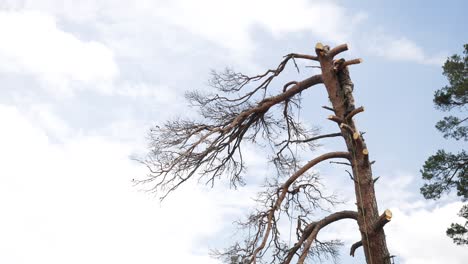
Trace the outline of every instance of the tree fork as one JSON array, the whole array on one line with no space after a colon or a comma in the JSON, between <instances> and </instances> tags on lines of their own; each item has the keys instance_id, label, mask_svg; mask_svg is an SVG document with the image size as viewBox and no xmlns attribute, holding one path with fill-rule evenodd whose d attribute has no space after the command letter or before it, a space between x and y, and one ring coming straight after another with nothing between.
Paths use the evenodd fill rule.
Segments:
<instances>
[{"instance_id":1,"label":"tree fork","mask_svg":"<svg viewBox=\"0 0 468 264\"><path fill-rule=\"evenodd\" d=\"M351 135L343 137L348 149L352 155L352 169L354 181L357 206L359 210L358 223L361 234L361 241L354 245L351 252L353 256L356 249L362 242L367 264L389 264L390 260L383 227L391 218L391 212L386 210L382 217L379 214L375 192L373 184L367 184L373 182L371 166L369 159L369 152L353 120L353 116L363 111L363 107L357 108L350 111L346 107L347 103L343 89L337 76L340 70L346 69L347 66L362 62L362 60L353 60L348 63L342 59L338 68L334 56L348 50L348 46L343 44L331 49L327 46L319 43L315 47L316 52L321 68L323 82L325 86L334 111L335 115L328 118L338 124L343 135Z\"/></svg>"}]
</instances>

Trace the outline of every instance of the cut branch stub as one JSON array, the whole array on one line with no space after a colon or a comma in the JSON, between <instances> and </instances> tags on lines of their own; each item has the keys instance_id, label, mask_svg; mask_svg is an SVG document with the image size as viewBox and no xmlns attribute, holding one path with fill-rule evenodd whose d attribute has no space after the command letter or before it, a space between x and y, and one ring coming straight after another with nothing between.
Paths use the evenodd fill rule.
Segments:
<instances>
[{"instance_id":1,"label":"cut branch stub","mask_svg":"<svg viewBox=\"0 0 468 264\"><path fill-rule=\"evenodd\" d=\"M345 51L348 50L348 45L346 44L342 44L337 46L330 50L330 47L319 42L320 43L317 43L315 47L316 53L321 55L325 55L330 58L333 58L340 53Z\"/></svg>"},{"instance_id":2,"label":"cut branch stub","mask_svg":"<svg viewBox=\"0 0 468 264\"><path fill-rule=\"evenodd\" d=\"M364 60L360 58L358 59L354 59L350 60L340 59L335 61L335 66L332 68L336 71L334 72L337 72L351 65L358 64L362 63Z\"/></svg>"},{"instance_id":3,"label":"cut branch stub","mask_svg":"<svg viewBox=\"0 0 468 264\"><path fill-rule=\"evenodd\" d=\"M360 138L360 133L358 132L354 132L353 135L353 139L356 140L359 138Z\"/></svg>"},{"instance_id":4,"label":"cut branch stub","mask_svg":"<svg viewBox=\"0 0 468 264\"><path fill-rule=\"evenodd\" d=\"M346 66L352 65L359 64L363 62L363 59L361 58L357 58L359 59L354 59L346 61L343 63L343 67L348 67Z\"/></svg>"},{"instance_id":5,"label":"cut branch stub","mask_svg":"<svg viewBox=\"0 0 468 264\"><path fill-rule=\"evenodd\" d=\"M336 60L333 61L333 69L336 73L337 72L347 67L348 66L362 63L363 61L363 59L359 58L358 59L346 60L343 58Z\"/></svg>"},{"instance_id":6,"label":"cut branch stub","mask_svg":"<svg viewBox=\"0 0 468 264\"><path fill-rule=\"evenodd\" d=\"M356 108L349 113L345 118L346 121L348 121L352 119L355 115L359 113L364 112L364 107L362 106L357 108Z\"/></svg>"},{"instance_id":7,"label":"cut branch stub","mask_svg":"<svg viewBox=\"0 0 468 264\"><path fill-rule=\"evenodd\" d=\"M388 209L387 208L384 212L378 219L375 223L372 230L375 234L377 232L384 227L384 225L391 221L392 217L392 212Z\"/></svg>"},{"instance_id":8,"label":"cut branch stub","mask_svg":"<svg viewBox=\"0 0 468 264\"><path fill-rule=\"evenodd\" d=\"M329 50L325 49L329 46L324 46L323 44L319 42L320 43L317 43L315 47L316 53L322 55Z\"/></svg>"},{"instance_id":9,"label":"cut branch stub","mask_svg":"<svg viewBox=\"0 0 468 264\"><path fill-rule=\"evenodd\" d=\"M331 58L333 58L340 53L348 50L348 45L346 44L342 44L340 45L339 45L332 49L328 52L328 56Z\"/></svg>"},{"instance_id":10,"label":"cut branch stub","mask_svg":"<svg viewBox=\"0 0 468 264\"><path fill-rule=\"evenodd\" d=\"M355 135L356 131L348 125L344 123L341 123L340 126L340 128L342 128L346 130L346 132L347 130L349 134L353 135L353 139L354 137L354 133Z\"/></svg>"},{"instance_id":11,"label":"cut branch stub","mask_svg":"<svg viewBox=\"0 0 468 264\"><path fill-rule=\"evenodd\" d=\"M364 152L365 149L367 152L367 149L365 148L365 144L364 144L362 136L360 132L355 131L355 132L352 133L352 137L353 139L356 143L359 148L363 148L363 152L364 155L368 155L368 151L367 153Z\"/></svg>"},{"instance_id":12,"label":"cut branch stub","mask_svg":"<svg viewBox=\"0 0 468 264\"><path fill-rule=\"evenodd\" d=\"M368 155L368 151L367 148L366 148L360 133L356 131L351 127L348 125L344 123L340 123L340 128L344 129L351 135L353 139L356 143L359 148L362 148L362 154L366 156Z\"/></svg>"}]
</instances>

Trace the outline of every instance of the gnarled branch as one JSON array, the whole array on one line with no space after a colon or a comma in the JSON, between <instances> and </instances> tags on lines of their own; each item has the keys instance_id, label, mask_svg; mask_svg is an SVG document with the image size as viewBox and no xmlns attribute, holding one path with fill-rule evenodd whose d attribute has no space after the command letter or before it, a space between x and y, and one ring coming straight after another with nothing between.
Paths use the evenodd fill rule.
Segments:
<instances>
[{"instance_id":1,"label":"gnarled branch","mask_svg":"<svg viewBox=\"0 0 468 264\"><path fill-rule=\"evenodd\" d=\"M317 235L322 228L334 222L344 219L353 219L357 221L358 213L354 211L340 211L332 214L318 221L310 223L305 227L302 235L297 243L289 250L288 254L283 263L285 264L289 264L293 258L296 254L299 248L304 247L301 255L300 255L298 263L303 263L313 242L316 239Z\"/></svg>"},{"instance_id":2,"label":"gnarled branch","mask_svg":"<svg viewBox=\"0 0 468 264\"><path fill-rule=\"evenodd\" d=\"M251 259L251 263L256 263L256 259L258 254L265 248L274 224L273 219L275 212L279 209L287 194L290 186L303 174L317 164L323 161L333 158L341 158L350 159L350 154L347 152L331 152L322 155L310 161L305 165L293 174L281 187L278 193L278 197L276 201L269 211L266 219L267 223L262 241L260 245L253 251Z\"/></svg>"}]
</instances>

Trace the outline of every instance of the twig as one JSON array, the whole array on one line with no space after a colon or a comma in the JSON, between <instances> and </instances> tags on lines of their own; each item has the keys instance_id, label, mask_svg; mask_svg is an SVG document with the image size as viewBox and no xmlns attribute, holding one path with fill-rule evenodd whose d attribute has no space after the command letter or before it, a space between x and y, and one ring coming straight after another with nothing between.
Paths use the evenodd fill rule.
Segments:
<instances>
[{"instance_id":1,"label":"twig","mask_svg":"<svg viewBox=\"0 0 468 264\"><path fill-rule=\"evenodd\" d=\"M332 108L327 106L322 106L322 108L329 110L333 112L334 112L336 111Z\"/></svg>"},{"instance_id":2,"label":"twig","mask_svg":"<svg viewBox=\"0 0 468 264\"><path fill-rule=\"evenodd\" d=\"M331 164L338 164L342 165L353 166L349 163L343 162L338 162L330 161Z\"/></svg>"}]
</instances>

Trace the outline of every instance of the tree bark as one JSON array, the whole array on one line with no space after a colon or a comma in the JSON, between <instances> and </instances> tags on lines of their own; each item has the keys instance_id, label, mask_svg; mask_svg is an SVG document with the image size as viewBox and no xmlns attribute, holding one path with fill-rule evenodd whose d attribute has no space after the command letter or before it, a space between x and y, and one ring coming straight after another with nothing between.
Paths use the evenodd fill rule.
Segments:
<instances>
[{"instance_id":1,"label":"tree bark","mask_svg":"<svg viewBox=\"0 0 468 264\"><path fill-rule=\"evenodd\" d=\"M383 226L379 224L379 213L375 193L371 167L369 160L369 152L364 141L355 124L352 118L354 115L365 110L362 108L354 109L354 101L351 93L344 91L351 86L351 92L353 85L347 71L347 65L356 64L360 60L352 60L352 63L347 63L343 60L334 62L334 57L347 49L347 45L342 45L330 50L328 46L324 46L318 42L316 48L316 52L321 66L323 82L325 86L335 114L333 118L329 118L338 124L345 140L346 145L351 156L351 162L354 181L356 198L358 210L358 223L361 235L361 239L367 264L389 264L390 260L385 237ZM375 226L380 227L374 231ZM346 70L345 75L341 71ZM346 78L345 82L342 78Z\"/></svg>"}]
</instances>

